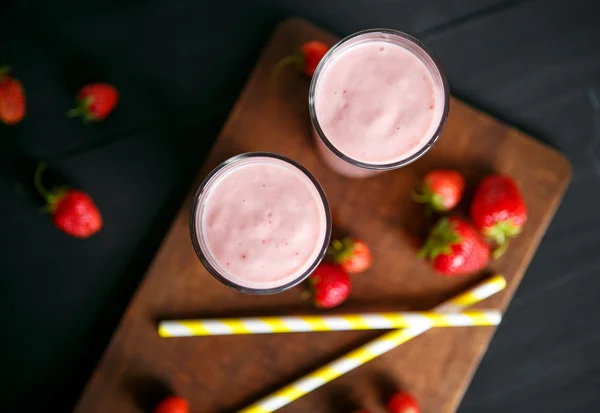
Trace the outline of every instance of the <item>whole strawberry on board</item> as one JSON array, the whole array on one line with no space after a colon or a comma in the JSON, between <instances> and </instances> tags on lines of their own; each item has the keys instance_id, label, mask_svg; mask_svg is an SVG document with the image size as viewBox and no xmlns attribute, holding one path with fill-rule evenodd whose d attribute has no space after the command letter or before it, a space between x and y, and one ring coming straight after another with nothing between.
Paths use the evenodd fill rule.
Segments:
<instances>
[{"instance_id":1,"label":"whole strawberry on board","mask_svg":"<svg viewBox=\"0 0 600 413\"><path fill-rule=\"evenodd\" d=\"M351 287L351 283L349 275L339 266L328 263L322 262L314 271L310 276L308 280L312 299L316 307L323 309L327 309L335 307L343 303L348 298Z\"/></svg>"},{"instance_id":2,"label":"whole strawberry on board","mask_svg":"<svg viewBox=\"0 0 600 413\"><path fill-rule=\"evenodd\" d=\"M154 409L153 413L189 413L189 406L187 401L183 398L179 396L168 396L159 403Z\"/></svg>"},{"instance_id":3,"label":"whole strawberry on board","mask_svg":"<svg viewBox=\"0 0 600 413\"><path fill-rule=\"evenodd\" d=\"M46 201L46 209L50 215L55 226L67 234L77 238L87 238L99 232L103 225L102 217L96 205L89 195L82 191L64 187L53 191L49 191L42 185L42 175L47 167L46 163L42 162L37 167L34 178L34 183L36 188L40 194Z\"/></svg>"},{"instance_id":4,"label":"whole strawberry on board","mask_svg":"<svg viewBox=\"0 0 600 413\"><path fill-rule=\"evenodd\" d=\"M279 61L274 67L271 75L274 80L284 67L292 64L296 66L298 71L303 72L307 77L312 77L320 61L329 49L329 46L319 41L313 41L315 40L303 43L298 52L293 55L288 56Z\"/></svg>"},{"instance_id":5,"label":"whole strawberry on board","mask_svg":"<svg viewBox=\"0 0 600 413\"><path fill-rule=\"evenodd\" d=\"M388 402L388 410L392 413L420 413L420 407L417 401L413 396L406 392L397 392L392 396Z\"/></svg>"},{"instance_id":6,"label":"whole strawberry on board","mask_svg":"<svg viewBox=\"0 0 600 413\"><path fill-rule=\"evenodd\" d=\"M111 85L103 83L95 83L84 86L78 93L77 98L78 107L68 111L68 117L75 117L81 116L86 122L91 121L100 121L106 118L112 112L118 101L118 93L116 88Z\"/></svg>"},{"instance_id":7,"label":"whole strawberry on board","mask_svg":"<svg viewBox=\"0 0 600 413\"><path fill-rule=\"evenodd\" d=\"M15 78L9 75L10 69L8 66L0 67L0 121L8 125L13 125L18 123L24 118L26 110L26 104L24 92L21 82Z\"/></svg>"},{"instance_id":8,"label":"whole strawberry on board","mask_svg":"<svg viewBox=\"0 0 600 413\"><path fill-rule=\"evenodd\" d=\"M418 202L425 204L430 208L436 211L442 212L447 211L455 207L460 201L464 191L465 181L462 175L458 172L454 170L432 170L426 174L422 181L418 186L417 193L413 194L413 199Z\"/></svg>"},{"instance_id":9,"label":"whole strawberry on board","mask_svg":"<svg viewBox=\"0 0 600 413\"><path fill-rule=\"evenodd\" d=\"M490 248L475 228L466 220L456 217L440 218L434 227L419 254L420 258L426 258L432 262L433 267L438 273L448 276L454 276L474 273L484 268L490 260Z\"/></svg>"},{"instance_id":10,"label":"whole strawberry on board","mask_svg":"<svg viewBox=\"0 0 600 413\"><path fill-rule=\"evenodd\" d=\"M483 179L478 186L471 204L470 215L475 225L485 236L494 240L498 246L492 255L496 258L502 255L508 247L509 238L519 235L527 219L527 209L516 182L510 176L502 175L492 175Z\"/></svg>"},{"instance_id":11,"label":"whole strawberry on board","mask_svg":"<svg viewBox=\"0 0 600 413\"><path fill-rule=\"evenodd\" d=\"M333 258L334 262L340 266L345 271L350 274L360 273L366 270L371 266L372 258L371 251L365 242L357 238L347 237L341 240L333 240L327 251L329 255Z\"/></svg>"}]
</instances>

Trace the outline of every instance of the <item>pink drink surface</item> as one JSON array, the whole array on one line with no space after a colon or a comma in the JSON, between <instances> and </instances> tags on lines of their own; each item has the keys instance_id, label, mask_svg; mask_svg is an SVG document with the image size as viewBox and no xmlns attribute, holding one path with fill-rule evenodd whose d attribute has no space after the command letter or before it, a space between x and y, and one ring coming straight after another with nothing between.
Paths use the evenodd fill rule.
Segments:
<instances>
[{"instance_id":1,"label":"pink drink surface","mask_svg":"<svg viewBox=\"0 0 600 413\"><path fill-rule=\"evenodd\" d=\"M318 121L327 139L342 153L355 160L371 164L389 164L405 159L417 152L431 139L441 119L443 108L443 93L433 80L429 71L422 61L407 49L386 41L371 41L351 46L333 58L325 68L316 87L315 108Z\"/></svg>"},{"instance_id":2,"label":"pink drink surface","mask_svg":"<svg viewBox=\"0 0 600 413\"><path fill-rule=\"evenodd\" d=\"M272 288L284 285L300 277L317 259L325 241L326 227L326 214L323 202L314 184L303 172L281 160L265 157L240 160L210 185L196 224L217 269L226 278L237 284L256 289Z\"/></svg>"}]
</instances>

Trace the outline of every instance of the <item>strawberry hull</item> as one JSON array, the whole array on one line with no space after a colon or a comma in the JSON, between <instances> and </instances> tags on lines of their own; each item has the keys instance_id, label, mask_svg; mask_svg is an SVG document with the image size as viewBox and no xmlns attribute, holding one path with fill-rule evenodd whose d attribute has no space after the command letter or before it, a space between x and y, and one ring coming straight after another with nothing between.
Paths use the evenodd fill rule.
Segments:
<instances>
[{"instance_id":1,"label":"strawberry hull","mask_svg":"<svg viewBox=\"0 0 600 413\"><path fill-rule=\"evenodd\" d=\"M508 240L519 235L527 219L527 209L517 184L510 176L502 175L492 175L483 179L476 190L470 209L470 215L476 227L488 238L494 241L498 247L494 252L495 257L502 255L508 246Z\"/></svg>"},{"instance_id":2,"label":"strawberry hull","mask_svg":"<svg viewBox=\"0 0 600 413\"><path fill-rule=\"evenodd\" d=\"M457 217L441 218L431 232L419 255L430 260L435 271L442 275L449 276L454 276L471 274L483 269L489 261L490 257L489 247L478 231L465 220Z\"/></svg>"}]
</instances>

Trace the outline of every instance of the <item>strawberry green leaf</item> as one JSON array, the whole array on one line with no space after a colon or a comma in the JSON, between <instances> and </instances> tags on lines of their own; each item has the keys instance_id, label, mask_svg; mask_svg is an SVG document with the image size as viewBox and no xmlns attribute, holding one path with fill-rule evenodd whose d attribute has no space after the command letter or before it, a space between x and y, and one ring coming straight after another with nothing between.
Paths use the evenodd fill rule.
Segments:
<instances>
[{"instance_id":1,"label":"strawberry green leaf","mask_svg":"<svg viewBox=\"0 0 600 413\"><path fill-rule=\"evenodd\" d=\"M460 236L454 229L451 222L446 218L441 218L432 230L423 247L417 255L421 258L427 258L433 261L439 254L447 254L451 253L451 246L458 243L462 240Z\"/></svg>"},{"instance_id":2,"label":"strawberry green leaf","mask_svg":"<svg viewBox=\"0 0 600 413\"><path fill-rule=\"evenodd\" d=\"M509 238L518 236L521 233L522 227L514 224L511 220L505 220L497 223L492 226L487 228L483 231L485 236L493 240L499 247L493 252L493 258L498 258L506 251L509 242Z\"/></svg>"},{"instance_id":3,"label":"strawberry green leaf","mask_svg":"<svg viewBox=\"0 0 600 413\"><path fill-rule=\"evenodd\" d=\"M352 258L354 247L354 243L352 237L346 237L340 241L336 239L332 241L330 246L328 247L327 254L331 256L336 264L342 263L348 259Z\"/></svg>"},{"instance_id":4,"label":"strawberry green leaf","mask_svg":"<svg viewBox=\"0 0 600 413\"><path fill-rule=\"evenodd\" d=\"M411 198L416 202L427 205L427 206L436 211L445 211L444 201L443 196L432 191L428 185L422 183L418 185L417 191L411 194Z\"/></svg>"}]
</instances>

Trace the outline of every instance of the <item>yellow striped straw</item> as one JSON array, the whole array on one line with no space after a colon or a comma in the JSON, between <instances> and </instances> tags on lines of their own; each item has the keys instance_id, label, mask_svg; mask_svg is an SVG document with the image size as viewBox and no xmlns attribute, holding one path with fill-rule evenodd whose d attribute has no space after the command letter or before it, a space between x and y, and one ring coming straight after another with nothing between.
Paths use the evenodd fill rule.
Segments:
<instances>
[{"instance_id":1,"label":"yellow striped straw","mask_svg":"<svg viewBox=\"0 0 600 413\"><path fill-rule=\"evenodd\" d=\"M400 312L353 314L330 316L307 316L241 318L190 320L172 320L160 322L158 328L159 336L164 337L206 336L223 335L256 334L302 332L365 330L405 328L418 326L425 327L491 326L500 324L502 313L498 310L473 310L459 313L417 312Z\"/></svg>"},{"instance_id":2,"label":"yellow striped straw","mask_svg":"<svg viewBox=\"0 0 600 413\"><path fill-rule=\"evenodd\" d=\"M238 413L268 413L273 412L346 373L427 331L430 326L418 326L405 329L391 331L326 365L316 370L304 377L288 385L248 407L239 411ZM504 289L507 281L500 275L496 275L467 291L436 307L433 311L443 313L452 312L456 313L471 305L479 302Z\"/></svg>"}]
</instances>

